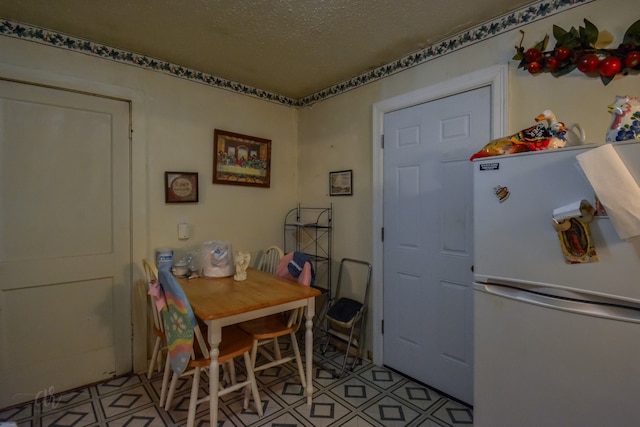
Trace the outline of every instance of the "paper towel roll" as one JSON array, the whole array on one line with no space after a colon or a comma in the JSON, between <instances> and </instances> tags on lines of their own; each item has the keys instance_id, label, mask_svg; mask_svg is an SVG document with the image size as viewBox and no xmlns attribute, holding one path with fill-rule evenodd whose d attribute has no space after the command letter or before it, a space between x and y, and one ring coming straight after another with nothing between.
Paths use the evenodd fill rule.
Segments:
<instances>
[{"instance_id":1,"label":"paper towel roll","mask_svg":"<svg viewBox=\"0 0 640 427\"><path fill-rule=\"evenodd\" d=\"M613 145L605 144L599 147L580 154L576 156L581 167L599 199L605 208L619 237L625 240L640 236L640 188L635 180L616 151Z\"/></svg>"}]
</instances>

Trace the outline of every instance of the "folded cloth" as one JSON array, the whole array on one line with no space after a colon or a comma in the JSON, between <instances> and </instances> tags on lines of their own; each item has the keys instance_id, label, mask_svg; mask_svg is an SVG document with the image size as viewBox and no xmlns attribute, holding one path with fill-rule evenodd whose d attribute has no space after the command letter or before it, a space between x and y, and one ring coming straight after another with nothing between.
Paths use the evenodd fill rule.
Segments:
<instances>
[{"instance_id":1,"label":"folded cloth","mask_svg":"<svg viewBox=\"0 0 640 427\"><path fill-rule=\"evenodd\" d=\"M159 270L158 277L164 293L166 301L166 308L162 312L163 319L171 368L179 375L185 371L193 351L194 333L194 328L198 323L184 292L179 284L169 270Z\"/></svg>"},{"instance_id":2,"label":"folded cloth","mask_svg":"<svg viewBox=\"0 0 640 427\"><path fill-rule=\"evenodd\" d=\"M166 305L166 300L162 288L156 279L151 279L149 283L148 294L153 297L157 311L161 313L163 309Z\"/></svg>"},{"instance_id":3,"label":"folded cloth","mask_svg":"<svg viewBox=\"0 0 640 427\"><path fill-rule=\"evenodd\" d=\"M303 271L305 263L309 263L311 271L311 280L310 284L313 285L315 281L315 273L313 268L313 264L311 263L310 258L307 254L300 252L295 251L293 255L287 266L289 272L293 277L298 278Z\"/></svg>"}]
</instances>

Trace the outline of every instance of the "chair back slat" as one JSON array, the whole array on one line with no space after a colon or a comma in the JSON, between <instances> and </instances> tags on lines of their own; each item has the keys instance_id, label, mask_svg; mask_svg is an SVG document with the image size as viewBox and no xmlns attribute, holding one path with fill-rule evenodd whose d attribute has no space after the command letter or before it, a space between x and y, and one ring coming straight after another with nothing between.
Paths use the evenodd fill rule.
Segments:
<instances>
[{"instance_id":1,"label":"chair back slat","mask_svg":"<svg viewBox=\"0 0 640 427\"><path fill-rule=\"evenodd\" d=\"M275 274L279 262L284 255L283 250L276 246L270 246L265 250L263 255L257 268L271 274Z\"/></svg>"}]
</instances>

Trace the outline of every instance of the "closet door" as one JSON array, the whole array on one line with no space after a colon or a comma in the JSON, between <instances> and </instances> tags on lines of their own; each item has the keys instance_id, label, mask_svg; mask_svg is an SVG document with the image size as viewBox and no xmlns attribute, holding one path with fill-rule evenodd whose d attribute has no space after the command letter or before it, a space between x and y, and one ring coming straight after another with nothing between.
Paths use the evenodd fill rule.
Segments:
<instances>
[{"instance_id":1,"label":"closet door","mask_svg":"<svg viewBox=\"0 0 640 427\"><path fill-rule=\"evenodd\" d=\"M129 102L52 88L0 80L0 343L0 408L108 378L131 370L130 256L130 183Z\"/></svg>"},{"instance_id":2,"label":"closet door","mask_svg":"<svg viewBox=\"0 0 640 427\"><path fill-rule=\"evenodd\" d=\"M385 114L384 125L384 364L469 404L473 404L473 289L472 170L469 156L490 139L491 107L491 91L489 85Z\"/></svg>"}]
</instances>

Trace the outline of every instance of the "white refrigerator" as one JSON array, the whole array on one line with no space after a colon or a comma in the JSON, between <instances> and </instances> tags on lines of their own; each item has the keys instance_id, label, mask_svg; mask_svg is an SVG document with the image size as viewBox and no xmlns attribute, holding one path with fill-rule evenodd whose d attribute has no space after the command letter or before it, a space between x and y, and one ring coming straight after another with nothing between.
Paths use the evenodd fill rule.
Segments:
<instances>
[{"instance_id":1,"label":"white refrigerator","mask_svg":"<svg viewBox=\"0 0 640 427\"><path fill-rule=\"evenodd\" d=\"M566 263L552 217L554 209L585 199L595 206L594 190L579 166L575 156L595 146L584 146L549 151L483 158L474 162L474 427L565 427L640 426L640 275L640 238L626 241L619 238L609 217L597 216L589 223L590 231L598 262L582 263ZM640 183L640 143L613 146L635 180Z\"/></svg>"}]
</instances>

